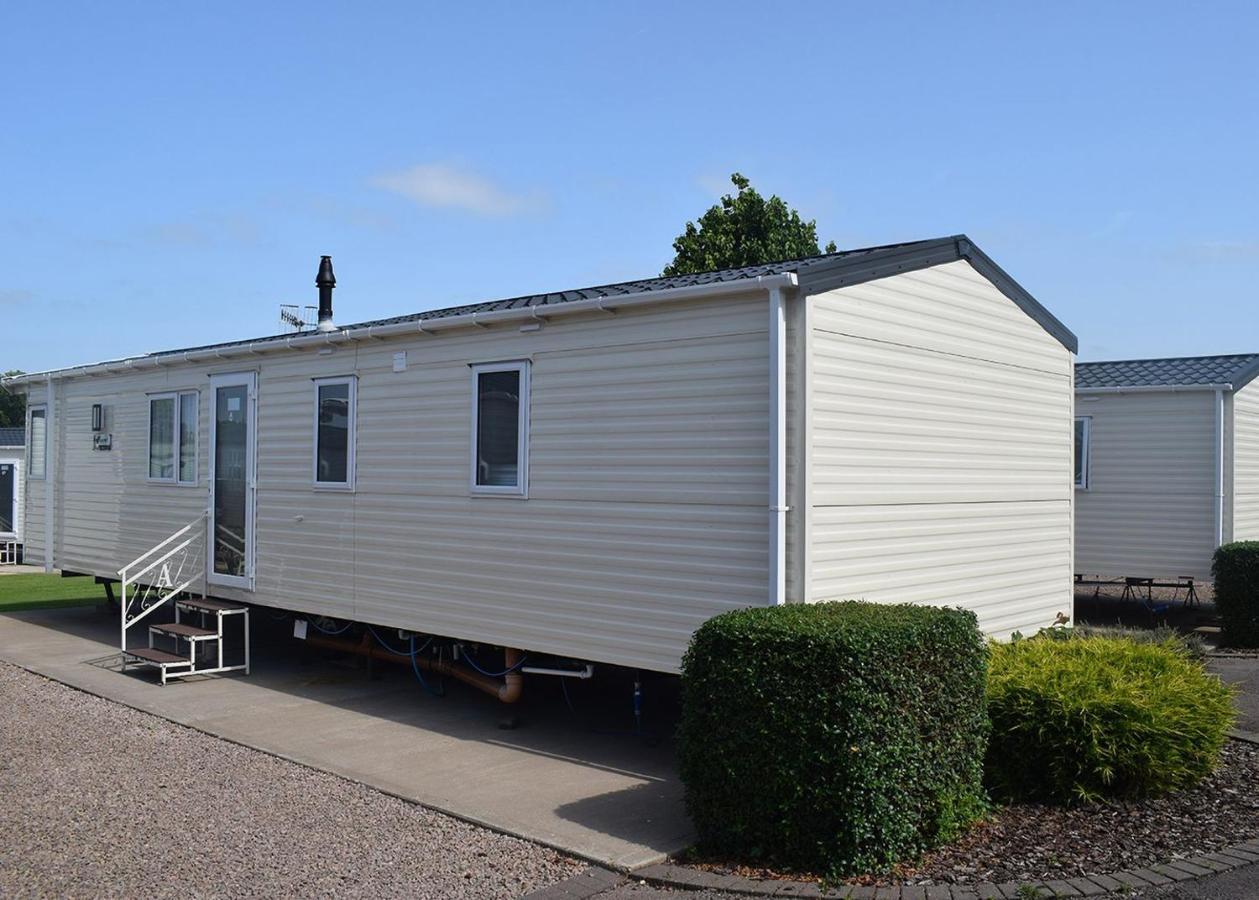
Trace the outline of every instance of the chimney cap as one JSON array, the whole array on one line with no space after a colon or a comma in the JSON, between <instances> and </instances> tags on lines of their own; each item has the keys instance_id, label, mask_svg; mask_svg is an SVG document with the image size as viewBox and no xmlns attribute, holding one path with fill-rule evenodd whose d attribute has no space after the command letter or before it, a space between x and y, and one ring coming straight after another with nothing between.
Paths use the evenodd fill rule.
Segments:
<instances>
[{"instance_id":1,"label":"chimney cap","mask_svg":"<svg viewBox=\"0 0 1259 900\"><path fill-rule=\"evenodd\" d=\"M315 283L317 287L335 287L336 281L333 269L330 255L322 255Z\"/></svg>"}]
</instances>

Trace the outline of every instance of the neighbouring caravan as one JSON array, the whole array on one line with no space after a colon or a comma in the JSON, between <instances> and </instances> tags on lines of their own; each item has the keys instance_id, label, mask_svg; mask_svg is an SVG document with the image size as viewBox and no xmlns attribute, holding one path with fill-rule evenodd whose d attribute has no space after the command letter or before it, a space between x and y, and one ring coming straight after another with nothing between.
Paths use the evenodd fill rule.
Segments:
<instances>
[{"instance_id":1,"label":"neighbouring caravan","mask_svg":"<svg viewBox=\"0 0 1259 900\"><path fill-rule=\"evenodd\" d=\"M1259 382L1259 353L1238 355L1078 363L1076 367L1076 572L1103 578L1166 578L1210 580L1213 552L1221 543L1259 538Z\"/></svg>"},{"instance_id":2,"label":"neighbouring caravan","mask_svg":"<svg viewBox=\"0 0 1259 900\"><path fill-rule=\"evenodd\" d=\"M674 673L694 628L714 614L739 607L845 598L957 605L973 609L988 634L1030 633L1072 610L1073 335L963 235L688 276L661 278L489 302L346 326L332 323L330 259L320 264L320 330L140 356L10 379L28 395L32 441L26 478L27 560L106 578L192 521L208 530L205 580L213 597L575 659Z\"/></svg>"},{"instance_id":3,"label":"neighbouring caravan","mask_svg":"<svg viewBox=\"0 0 1259 900\"><path fill-rule=\"evenodd\" d=\"M21 561L24 508L23 498L24 480L22 476L25 454L25 436L23 427L0 427L0 565L16 564Z\"/></svg>"}]
</instances>

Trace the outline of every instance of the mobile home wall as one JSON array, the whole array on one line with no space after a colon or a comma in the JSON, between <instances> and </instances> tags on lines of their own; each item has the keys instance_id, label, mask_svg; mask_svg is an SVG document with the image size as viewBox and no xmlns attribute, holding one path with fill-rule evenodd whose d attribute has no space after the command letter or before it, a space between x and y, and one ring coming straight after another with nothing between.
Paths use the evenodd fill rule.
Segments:
<instances>
[{"instance_id":1,"label":"mobile home wall","mask_svg":"<svg viewBox=\"0 0 1259 900\"><path fill-rule=\"evenodd\" d=\"M693 629L717 612L768 602L768 311L764 290L739 297L564 316L526 334L511 324L340 345L331 353L288 351L205 367L175 362L169 369L61 380L56 432L62 468L56 519L59 567L106 576L197 515L207 502L209 373L258 371L256 592L214 588L219 596L409 629L664 671L675 671ZM471 364L524 359L531 365L529 498L470 496ZM311 482L315 377L357 376L357 478L354 492L316 490ZM147 482L148 394L179 389L199 390L199 479L195 488ZM104 403L114 449L93 451L89 411L94 402ZM31 484L31 513L42 509L41 487ZM394 371L394 355L406 353L405 371Z\"/></svg>"},{"instance_id":2,"label":"mobile home wall","mask_svg":"<svg viewBox=\"0 0 1259 900\"><path fill-rule=\"evenodd\" d=\"M983 630L1002 638L1017 630L1030 633L1071 611L1071 507L1073 355L964 260L835 290L812 298L811 322L811 600L855 598L964 606L976 612Z\"/></svg>"},{"instance_id":3,"label":"mobile home wall","mask_svg":"<svg viewBox=\"0 0 1259 900\"><path fill-rule=\"evenodd\" d=\"M1091 417L1088 488L1076 492L1076 571L1093 575L1167 577L1188 576L1208 580L1215 546L1216 443L1215 394L1211 391L1152 391L1090 395L1086 390L1077 394L1077 415Z\"/></svg>"}]
</instances>

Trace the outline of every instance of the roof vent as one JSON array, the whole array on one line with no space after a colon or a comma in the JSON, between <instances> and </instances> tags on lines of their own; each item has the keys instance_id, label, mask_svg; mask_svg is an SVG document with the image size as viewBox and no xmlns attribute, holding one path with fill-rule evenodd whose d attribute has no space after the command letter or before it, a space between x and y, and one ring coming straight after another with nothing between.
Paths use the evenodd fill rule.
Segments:
<instances>
[{"instance_id":1,"label":"roof vent","mask_svg":"<svg viewBox=\"0 0 1259 900\"><path fill-rule=\"evenodd\" d=\"M318 323L318 330L322 332L330 332L336 330L333 320L332 293L336 283L330 255L323 255L321 259L315 283L319 290Z\"/></svg>"}]
</instances>

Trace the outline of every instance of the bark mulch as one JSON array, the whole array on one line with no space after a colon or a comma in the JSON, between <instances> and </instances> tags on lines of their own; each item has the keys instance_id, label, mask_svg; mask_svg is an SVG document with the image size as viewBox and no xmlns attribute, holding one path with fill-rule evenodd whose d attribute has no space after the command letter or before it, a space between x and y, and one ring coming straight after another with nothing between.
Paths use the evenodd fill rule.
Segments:
<instances>
[{"instance_id":1,"label":"bark mulch","mask_svg":"<svg viewBox=\"0 0 1259 900\"><path fill-rule=\"evenodd\" d=\"M1033 804L1018 804L1002 807L954 843L929 853L915 863L898 866L892 873L851 878L848 883L872 885L909 884L960 884L1020 882L1034 883L1129 870L1181 858L1214 852L1259 837L1259 746L1231 740L1225 745L1217 771L1196 787L1171 796L1140 801L1091 803L1068 808ZM698 861L693 864L711 872L755 878L807 881L822 878L817 874L728 865L713 861Z\"/></svg>"}]
</instances>

